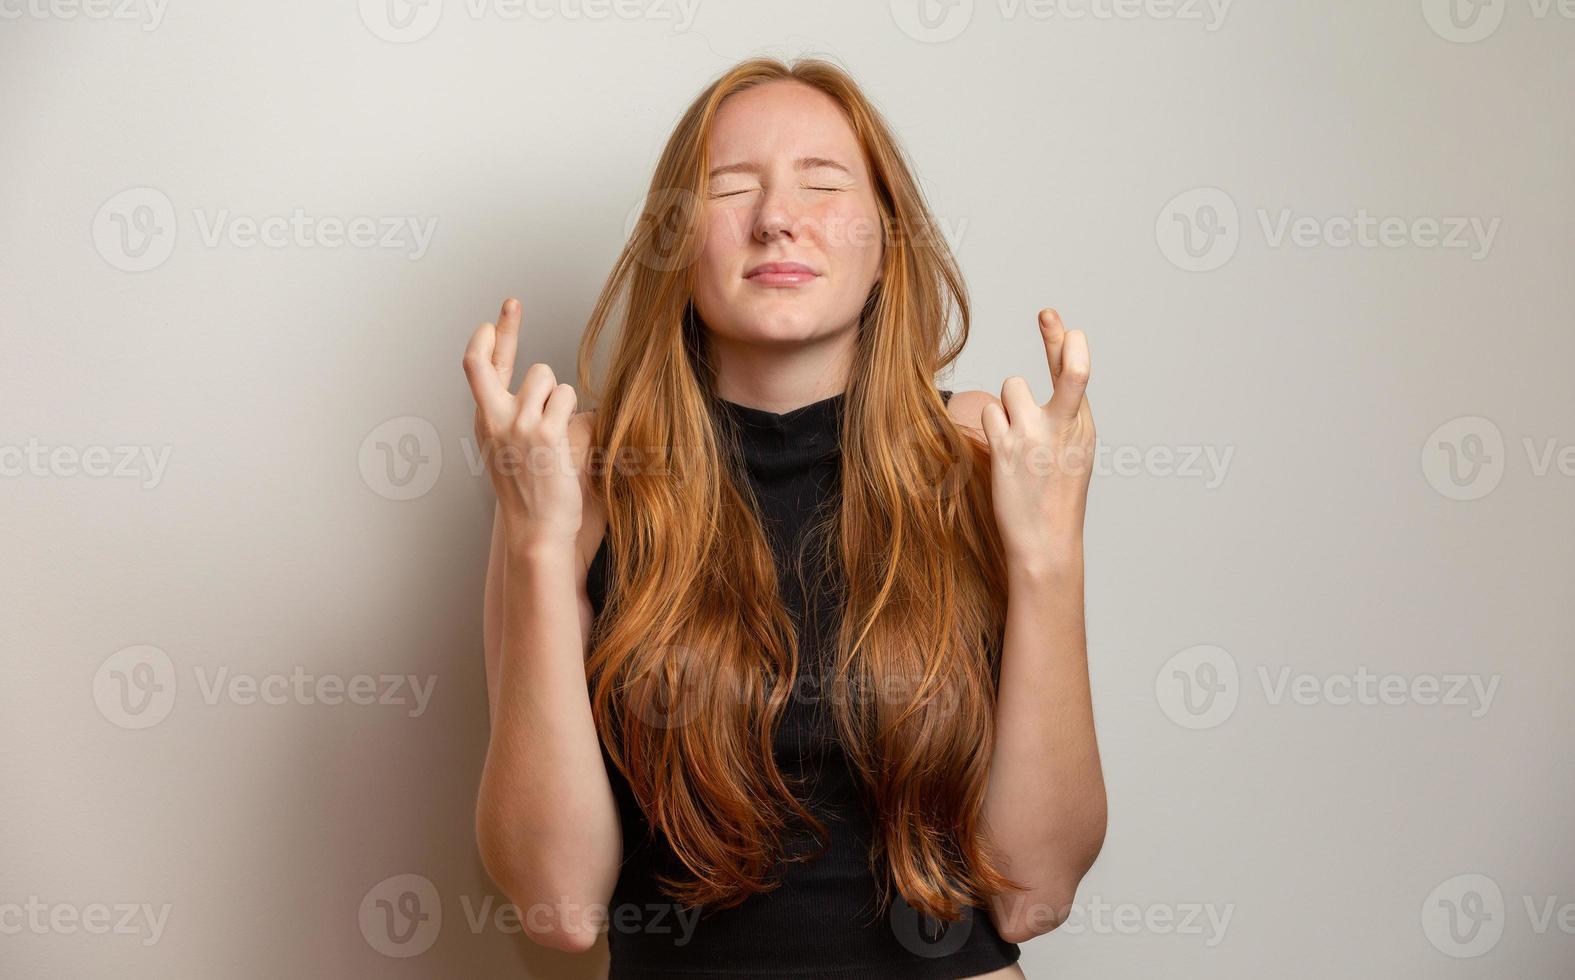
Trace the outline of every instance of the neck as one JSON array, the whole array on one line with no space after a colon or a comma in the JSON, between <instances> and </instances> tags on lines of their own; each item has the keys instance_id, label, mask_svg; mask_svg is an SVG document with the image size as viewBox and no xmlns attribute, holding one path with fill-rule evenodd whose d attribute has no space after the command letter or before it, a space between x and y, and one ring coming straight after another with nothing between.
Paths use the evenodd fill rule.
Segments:
<instances>
[{"instance_id":1,"label":"neck","mask_svg":"<svg viewBox=\"0 0 1575 980\"><path fill-rule=\"evenodd\" d=\"M856 330L847 329L829 336L791 344L765 344L722 337L713 332L709 339L716 370L715 391L718 397L736 404L781 414L846 391L853 359Z\"/></svg>"}]
</instances>

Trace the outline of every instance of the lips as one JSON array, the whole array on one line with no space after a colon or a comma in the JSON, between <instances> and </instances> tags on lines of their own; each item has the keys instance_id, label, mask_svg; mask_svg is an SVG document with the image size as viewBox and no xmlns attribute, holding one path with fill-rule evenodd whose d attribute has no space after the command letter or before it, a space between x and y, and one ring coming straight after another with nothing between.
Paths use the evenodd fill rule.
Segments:
<instances>
[{"instance_id":1,"label":"lips","mask_svg":"<svg viewBox=\"0 0 1575 980\"><path fill-rule=\"evenodd\" d=\"M794 262L769 262L754 267L745 274L745 279L760 285L773 285L777 286L798 285L812 280L819 275L810 267L802 263Z\"/></svg>"}]
</instances>

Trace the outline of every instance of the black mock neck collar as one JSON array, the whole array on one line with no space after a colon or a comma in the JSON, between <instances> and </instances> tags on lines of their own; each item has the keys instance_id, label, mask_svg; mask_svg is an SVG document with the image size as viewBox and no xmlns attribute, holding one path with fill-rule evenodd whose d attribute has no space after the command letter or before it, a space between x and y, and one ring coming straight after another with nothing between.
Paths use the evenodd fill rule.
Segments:
<instances>
[{"instance_id":1,"label":"black mock neck collar","mask_svg":"<svg viewBox=\"0 0 1575 980\"><path fill-rule=\"evenodd\" d=\"M736 431L744 462L758 476L784 476L836 456L840 448L840 425L847 394L842 392L781 413L743 405L717 397L715 401L721 416Z\"/></svg>"},{"instance_id":2,"label":"black mock neck collar","mask_svg":"<svg viewBox=\"0 0 1575 980\"><path fill-rule=\"evenodd\" d=\"M784 412L778 413L739 404L725 399L716 398L722 411L742 426L774 432L788 433L805 430L838 420L846 398L844 392Z\"/></svg>"}]
</instances>

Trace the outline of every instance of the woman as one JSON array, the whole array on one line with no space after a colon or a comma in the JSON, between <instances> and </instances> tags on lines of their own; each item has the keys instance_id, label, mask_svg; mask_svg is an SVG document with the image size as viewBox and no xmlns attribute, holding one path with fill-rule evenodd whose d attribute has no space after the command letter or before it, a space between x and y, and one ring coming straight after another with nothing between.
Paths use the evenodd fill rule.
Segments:
<instances>
[{"instance_id":1,"label":"woman","mask_svg":"<svg viewBox=\"0 0 1575 980\"><path fill-rule=\"evenodd\" d=\"M1088 689L1082 610L1082 527L1094 430L1086 398L1088 346L1049 309L1038 317L1055 393L1041 406L1022 377L1007 378L1000 393L940 391L931 380L958 356L968 335L967 293L890 129L845 73L821 60L739 63L700 94L679 122L658 163L642 215L596 306L578 352L580 388L608 320L620 324L599 408L576 415L576 391L535 362L510 394L521 312L513 298L474 335L463 359L498 500L485 605L485 650L492 728L477 806L477 838L488 874L521 909L527 934L556 949L586 950L607 930L614 977L1020 978L1018 944L1057 925L1104 841L1105 798Z\"/></svg>"}]
</instances>

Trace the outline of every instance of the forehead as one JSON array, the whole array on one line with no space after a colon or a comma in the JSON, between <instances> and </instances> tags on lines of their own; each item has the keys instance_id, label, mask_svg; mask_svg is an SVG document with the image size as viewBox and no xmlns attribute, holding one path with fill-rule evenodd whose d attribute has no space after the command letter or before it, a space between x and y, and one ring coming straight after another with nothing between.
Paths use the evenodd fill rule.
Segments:
<instances>
[{"instance_id":1,"label":"forehead","mask_svg":"<svg viewBox=\"0 0 1575 980\"><path fill-rule=\"evenodd\" d=\"M712 166L746 162L768 163L775 158L795 159L806 156L819 156L838 160L856 172L864 171L862 152L852 128L838 103L816 88L794 81L773 81L730 95L719 108L707 143Z\"/></svg>"}]
</instances>

